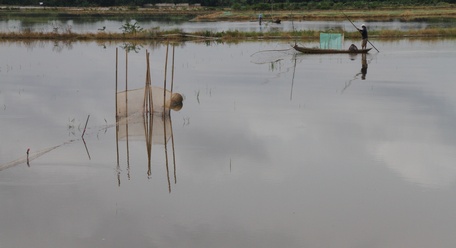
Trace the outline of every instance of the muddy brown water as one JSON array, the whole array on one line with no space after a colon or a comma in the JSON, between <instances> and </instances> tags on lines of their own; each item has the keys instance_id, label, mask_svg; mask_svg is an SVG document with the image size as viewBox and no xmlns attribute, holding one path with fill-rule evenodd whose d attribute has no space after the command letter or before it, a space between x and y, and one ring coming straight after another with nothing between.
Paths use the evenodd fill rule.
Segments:
<instances>
[{"instance_id":1,"label":"muddy brown water","mask_svg":"<svg viewBox=\"0 0 456 248\"><path fill-rule=\"evenodd\" d=\"M170 78L172 54L170 49L167 83L174 82L174 91L184 95L184 105L180 111L172 111L170 119L154 116L154 127L172 126L172 137L165 140L160 128L155 129L149 157L146 137L139 135L119 136L115 124L116 47L119 51L117 79L119 90L129 89L142 88L145 82L145 50L150 50L152 85L163 86L164 80L166 45L156 47L140 46L137 51L128 53L128 75L122 44L38 42L26 43L16 42L0 43L0 244L1 248L26 247L305 247L448 247L456 245L456 137L453 130L456 125L456 76L453 72L456 59L455 40L409 41L371 41L381 53L373 51L366 56L332 55L294 55L287 42L242 42L238 44L216 44L188 43L175 47L174 78ZM81 137L88 115L89 119L83 141ZM359 42L346 40L344 46ZM28 166L26 150L30 149Z\"/></svg>"}]
</instances>

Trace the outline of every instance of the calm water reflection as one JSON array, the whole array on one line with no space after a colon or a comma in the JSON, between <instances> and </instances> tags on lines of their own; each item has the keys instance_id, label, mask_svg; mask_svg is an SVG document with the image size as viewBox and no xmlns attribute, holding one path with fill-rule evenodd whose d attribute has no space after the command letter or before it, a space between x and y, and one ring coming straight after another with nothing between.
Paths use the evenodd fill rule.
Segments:
<instances>
[{"instance_id":1,"label":"calm water reflection","mask_svg":"<svg viewBox=\"0 0 456 248\"><path fill-rule=\"evenodd\" d=\"M364 61L362 56L334 55L293 55L288 43L195 44L190 42L176 47L175 60L174 91L185 95L184 106L179 112L171 112L171 122L164 120L165 126L172 126L174 140L175 170L166 167L166 154L171 161L170 146L167 155L162 142L152 144L150 172L146 142L143 138L120 139L117 154L115 118L115 50L124 44L73 43L67 44L46 42L26 43L0 43L0 126L0 247L342 247L450 247L456 245L456 186L456 136L453 131L456 121L456 76L452 72L456 55L455 40L423 41L398 40L393 42L372 41L381 52L368 54ZM120 52L118 74L119 90L124 90L126 77L129 89L144 87L145 78L145 49L151 50L152 85L162 86L166 46L144 46L129 54L127 76L124 53ZM88 114L90 118L84 142L80 139ZM28 168L25 160L28 147L34 157ZM257 53L262 50L282 50Z\"/></svg>"},{"instance_id":2,"label":"calm water reflection","mask_svg":"<svg viewBox=\"0 0 456 248\"><path fill-rule=\"evenodd\" d=\"M251 21L233 22L229 21L209 22L192 22L187 20L175 21L154 18L144 19L95 19L73 18L69 19L65 18L56 18L42 19L39 21L22 20L14 17L9 19L0 20L0 31L18 32L25 30L31 30L39 32L67 32L69 31L78 33L87 32L91 32L95 33L101 31L118 33L122 32L121 26L128 22L132 24L136 22L140 26L145 29L149 29L172 30L179 29L185 32L210 31L214 32L231 31L237 30L242 32L275 31L310 30L341 30L353 31L353 26L348 20L322 21L284 21L280 24L271 23L266 21L260 26L253 16ZM417 21L403 21L399 20L383 21L368 21L362 20L353 20L358 27L363 23L367 24L369 30L380 30L384 29L395 30L403 30L433 28L445 28L456 27L456 21L453 19L437 19Z\"/></svg>"}]
</instances>

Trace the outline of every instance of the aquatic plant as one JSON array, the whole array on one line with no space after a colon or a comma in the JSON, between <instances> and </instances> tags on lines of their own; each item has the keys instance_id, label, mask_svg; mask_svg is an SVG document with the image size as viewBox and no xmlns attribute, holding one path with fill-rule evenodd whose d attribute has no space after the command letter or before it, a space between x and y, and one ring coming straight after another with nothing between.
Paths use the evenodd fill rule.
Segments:
<instances>
[{"instance_id":1,"label":"aquatic plant","mask_svg":"<svg viewBox=\"0 0 456 248\"><path fill-rule=\"evenodd\" d=\"M123 34L135 34L143 31L143 28L138 25L137 22L131 24L128 22L124 24L119 28L122 30Z\"/></svg>"}]
</instances>

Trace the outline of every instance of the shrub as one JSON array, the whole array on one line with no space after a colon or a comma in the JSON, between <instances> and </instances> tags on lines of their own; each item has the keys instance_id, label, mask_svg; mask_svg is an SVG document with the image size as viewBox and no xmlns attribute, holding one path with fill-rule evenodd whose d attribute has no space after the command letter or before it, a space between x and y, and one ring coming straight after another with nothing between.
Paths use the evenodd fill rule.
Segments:
<instances>
[{"instance_id":1,"label":"shrub","mask_svg":"<svg viewBox=\"0 0 456 248\"><path fill-rule=\"evenodd\" d=\"M127 22L128 23L123 24L120 29L121 29L124 34L134 34L138 32L142 32L144 30L136 22L133 24L131 24Z\"/></svg>"},{"instance_id":2,"label":"shrub","mask_svg":"<svg viewBox=\"0 0 456 248\"><path fill-rule=\"evenodd\" d=\"M234 3L231 8L234 10L241 10L242 6L242 5L238 3Z\"/></svg>"}]
</instances>

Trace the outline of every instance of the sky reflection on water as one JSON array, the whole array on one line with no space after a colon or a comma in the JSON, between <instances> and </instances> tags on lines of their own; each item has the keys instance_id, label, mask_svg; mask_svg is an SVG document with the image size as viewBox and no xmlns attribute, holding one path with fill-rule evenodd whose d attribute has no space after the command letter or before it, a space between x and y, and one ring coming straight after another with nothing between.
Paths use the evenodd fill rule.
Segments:
<instances>
[{"instance_id":1,"label":"sky reflection on water","mask_svg":"<svg viewBox=\"0 0 456 248\"><path fill-rule=\"evenodd\" d=\"M133 140L127 145L125 141L120 141L120 164L117 168L115 116L115 49L123 44L78 43L56 50L53 43L44 42L29 46L19 43L0 43L0 72L2 79L0 90L0 166L24 156L27 148L34 152L58 145L62 145L32 161L29 168L25 163L0 171L0 247L266 247L448 247L456 245L455 154L456 94L455 75L451 73L456 55L454 40L426 41L399 40L394 42L372 41L381 52L369 54L366 58L368 65L365 81L361 79L362 57L345 55L293 55L290 51L268 55L278 62L252 63L254 53L263 50L281 50L291 48L287 42L255 42L211 45L188 43L175 47L175 91L185 95L183 110L171 113L176 155L176 183L172 180L170 194L165 163L164 146L158 143L152 147L152 174L148 176L146 144L143 140ZM144 46L139 52L129 54L128 88L142 88L145 80L145 49L151 49L152 84L163 85L165 46ZM122 51L119 57L119 88L124 87L125 55ZM91 115L85 139L90 159L80 137L86 118ZM354 41L346 41L344 48Z\"/></svg>"},{"instance_id":2,"label":"sky reflection on water","mask_svg":"<svg viewBox=\"0 0 456 248\"><path fill-rule=\"evenodd\" d=\"M51 19L38 22L32 22L22 21L18 18L10 18L6 20L0 20L0 31L5 32L17 32L25 30L31 30L39 32L65 32L69 31L79 33L89 32L96 33L102 30L105 32L120 33L124 30L120 28L126 23L136 23L146 30L159 28L161 30L174 30L178 29L184 32L199 32L203 31L220 32L232 31L251 32L256 32L306 30L340 30L353 31L353 25L347 20L321 21L285 20L280 24L271 23L267 20L263 22L261 26L253 17L251 21L230 21L208 22L196 22L184 21L180 22L151 20L145 19L146 20L123 19L119 20L101 19ZM367 25L369 30L380 30L384 29L395 30L400 30L423 29L431 27L436 28L448 28L456 26L456 22L451 19L444 19L417 21L403 21L399 20L383 21L371 21L354 19L353 22L359 27L363 22Z\"/></svg>"}]
</instances>

